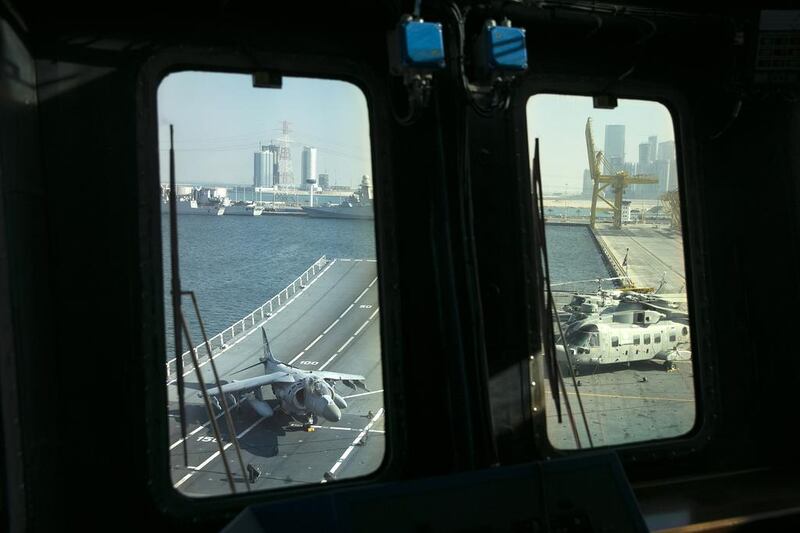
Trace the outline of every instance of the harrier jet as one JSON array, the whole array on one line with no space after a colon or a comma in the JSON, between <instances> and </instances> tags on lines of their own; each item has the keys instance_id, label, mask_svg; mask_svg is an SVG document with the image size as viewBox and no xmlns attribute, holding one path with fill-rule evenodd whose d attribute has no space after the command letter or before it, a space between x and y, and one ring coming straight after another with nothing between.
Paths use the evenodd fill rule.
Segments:
<instances>
[{"instance_id":1,"label":"harrier jet","mask_svg":"<svg viewBox=\"0 0 800 533\"><path fill-rule=\"evenodd\" d=\"M345 399L334 390L333 385L338 381L353 389L360 388L367 390L364 384L365 376L327 371L307 371L299 369L275 359L271 352L265 330L262 328L264 354L259 363L246 368L241 371L260 365L264 366L264 375L237 381L232 381L219 387L212 387L207 390L217 408L221 409L218 395L225 394L229 406L236 406L244 400L261 416L269 417L274 414L273 408L263 399L262 386L271 385L273 393L280 403L280 408L292 416L307 418L312 425L320 417L332 422L338 422L341 418L341 409L348 407Z\"/></svg>"}]
</instances>

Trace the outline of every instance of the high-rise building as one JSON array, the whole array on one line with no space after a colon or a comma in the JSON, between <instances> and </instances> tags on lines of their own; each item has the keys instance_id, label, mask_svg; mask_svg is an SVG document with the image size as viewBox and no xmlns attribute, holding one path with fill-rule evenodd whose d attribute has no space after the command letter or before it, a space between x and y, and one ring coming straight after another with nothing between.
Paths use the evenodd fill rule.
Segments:
<instances>
[{"instance_id":1,"label":"high-rise building","mask_svg":"<svg viewBox=\"0 0 800 533\"><path fill-rule=\"evenodd\" d=\"M648 136L648 143L650 147L649 150L649 159L651 163L655 162L657 154L657 147L658 143L657 140L657 136Z\"/></svg>"},{"instance_id":2,"label":"high-rise building","mask_svg":"<svg viewBox=\"0 0 800 533\"><path fill-rule=\"evenodd\" d=\"M625 161L625 125L606 125L604 143L604 155L606 162L604 165L603 173L607 175L613 174L622 169Z\"/></svg>"},{"instance_id":3,"label":"high-rise building","mask_svg":"<svg viewBox=\"0 0 800 533\"><path fill-rule=\"evenodd\" d=\"M330 186L330 182L329 175L327 174L319 174L318 183L319 187L323 190L328 190Z\"/></svg>"},{"instance_id":4,"label":"high-rise building","mask_svg":"<svg viewBox=\"0 0 800 533\"><path fill-rule=\"evenodd\" d=\"M657 160L670 160L675 159L675 141L665 141L658 144Z\"/></svg>"},{"instance_id":5,"label":"high-rise building","mask_svg":"<svg viewBox=\"0 0 800 533\"><path fill-rule=\"evenodd\" d=\"M301 188L308 188L309 186L307 180L312 179L316 179L317 175L317 149L313 147L304 146L302 154L301 167Z\"/></svg>"},{"instance_id":6,"label":"high-rise building","mask_svg":"<svg viewBox=\"0 0 800 533\"><path fill-rule=\"evenodd\" d=\"M277 151L277 146L273 145L261 145L260 150L254 153L254 175L253 179L254 187L272 187L275 182L275 178Z\"/></svg>"},{"instance_id":7,"label":"high-rise building","mask_svg":"<svg viewBox=\"0 0 800 533\"><path fill-rule=\"evenodd\" d=\"M651 166L650 147L650 143L639 143L639 155L637 169L637 174L649 174Z\"/></svg>"},{"instance_id":8,"label":"high-rise building","mask_svg":"<svg viewBox=\"0 0 800 533\"><path fill-rule=\"evenodd\" d=\"M591 197L593 193L593 183L590 170L586 168L583 173L582 192L582 196L587 197Z\"/></svg>"}]
</instances>

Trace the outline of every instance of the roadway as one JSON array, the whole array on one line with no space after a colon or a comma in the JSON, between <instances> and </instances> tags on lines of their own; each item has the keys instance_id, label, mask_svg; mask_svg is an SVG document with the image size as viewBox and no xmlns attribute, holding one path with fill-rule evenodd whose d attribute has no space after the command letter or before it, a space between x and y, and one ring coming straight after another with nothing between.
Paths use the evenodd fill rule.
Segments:
<instances>
[{"instance_id":1,"label":"roadway","mask_svg":"<svg viewBox=\"0 0 800 533\"><path fill-rule=\"evenodd\" d=\"M385 447L377 276L375 261L333 260L293 299L271 316L265 325L273 355L280 360L308 370L334 370L365 375L369 392L349 389L341 384L336 387L349 403L336 425L322 421L309 433L280 411L267 420L245 406L232 410L234 424L245 464L257 466L263 472L251 487L256 490L323 482L326 472L332 472L336 478L361 476L374 471L381 465ZM184 464L175 384L169 384L170 443L173 485L180 491L193 496L226 494L230 492L221 458L202 399L197 397L197 378L191 373L186 376L188 387L186 392L188 468ZM260 328L256 327L214 359L221 380L243 379L264 373L260 365L248 370L241 370L257 363L263 352ZM227 460L235 477L237 492L246 490L237 457L229 439L224 417L218 415ZM210 365L202 366L204 378L208 384L214 381ZM270 387L265 387L265 399L274 399Z\"/></svg>"}]
</instances>

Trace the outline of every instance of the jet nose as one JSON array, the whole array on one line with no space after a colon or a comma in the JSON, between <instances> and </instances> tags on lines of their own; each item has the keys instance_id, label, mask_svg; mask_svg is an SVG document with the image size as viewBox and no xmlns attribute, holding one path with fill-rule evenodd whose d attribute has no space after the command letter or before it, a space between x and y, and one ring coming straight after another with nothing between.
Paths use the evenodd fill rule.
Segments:
<instances>
[{"instance_id":1,"label":"jet nose","mask_svg":"<svg viewBox=\"0 0 800 533\"><path fill-rule=\"evenodd\" d=\"M331 422L338 422L341 418L341 411L339 407L332 401L328 401L328 402L324 409L323 408L322 416L326 419Z\"/></svg>"}]
</instances>

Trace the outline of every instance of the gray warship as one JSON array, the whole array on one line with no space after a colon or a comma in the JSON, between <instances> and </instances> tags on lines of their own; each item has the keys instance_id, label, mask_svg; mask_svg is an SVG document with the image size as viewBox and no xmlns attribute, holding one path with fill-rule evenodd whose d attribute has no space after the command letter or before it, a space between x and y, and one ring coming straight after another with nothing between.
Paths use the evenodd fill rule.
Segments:
<instances>
[{"instance_id":1,"label":"gray warship","mask_svg":"<svg viewBox=\"0 0 800 533\"><path fill-rule=\"evenodd\" d=\"M373 207L369 192L369 181L366 175L363 176L359 190L337 205L310 207L303 206L303 210L308 216L320 218L356 219L373 220L374 218Z\"/></svg>"}]
</instances>

